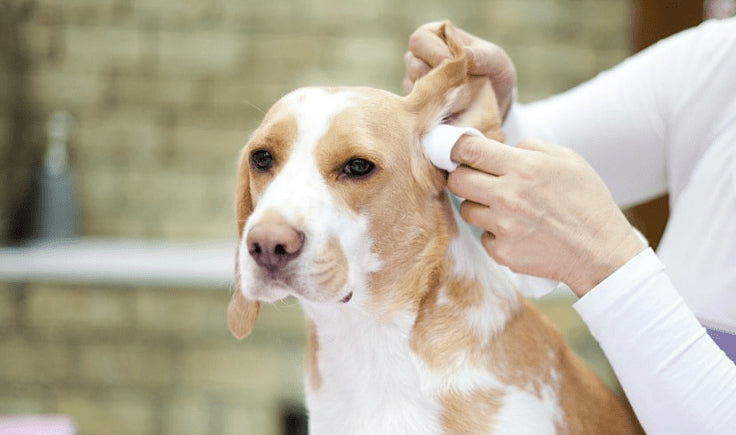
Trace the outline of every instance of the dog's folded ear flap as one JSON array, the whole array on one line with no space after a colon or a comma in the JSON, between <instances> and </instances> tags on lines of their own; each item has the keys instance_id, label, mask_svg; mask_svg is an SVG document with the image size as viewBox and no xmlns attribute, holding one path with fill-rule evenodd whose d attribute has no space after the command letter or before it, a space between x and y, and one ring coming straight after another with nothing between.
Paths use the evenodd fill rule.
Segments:
<instances>
[{"instance_id":1,"label":"dog's folded ear flap","mask_svg":"<svg viewBox=\"0 0 736 435\"><path fill-rule=\"evenodd\" d=\"M437 34L446 43L453 58L444 62L416 81L413 89L406 99L409 110L419 116L418 134L422 135L439 123L448 123L454 125L476 128L488 137L499 141L503 141L502 119L496 98L489 78L484 76L469 76L467 55L458 38L454 27L448 20L440 25Z\"/></svg>"},{"instance_id":2,"label":"dog's folded ear flap","mask_svg":"<svg viewBox=\"0 0 736 435\"><path fill-rule=\"evenodd\" d=\"M249 335L252 331L255 325L260 308L260 302L248 300L244 297L240 289L237 285L233 294L228 307L228 325L231 332L236 338L241 339Z\"/></svg>"},{"instance_id":3,"label":"dog's folded ear flap","mask_svg":"<svg viewBox=\"0 0 736 435\"><path fill-rule=\"evenodd\" d=\"M237 249L235 260L235 289L230 301L227 314L229 329L234 336L239 339L243 338L250 334L254 327L260 308L260 302L247 299L241 292L239 262L240 248ZM236 213L236 221L239 243L242 239L245 222L252 212L253 208L252 198L250 192L249 164L245 148L241 154L237 178L235 203Z\"/></svg>"}]
</instances>

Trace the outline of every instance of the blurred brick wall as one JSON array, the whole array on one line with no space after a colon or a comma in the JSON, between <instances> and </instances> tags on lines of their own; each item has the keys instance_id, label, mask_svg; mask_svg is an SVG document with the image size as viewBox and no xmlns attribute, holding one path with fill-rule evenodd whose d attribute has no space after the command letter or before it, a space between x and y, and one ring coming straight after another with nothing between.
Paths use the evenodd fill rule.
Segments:
<instances>
[{"instance_id":1,"label":"blurred brick wall","mask_svg":"<svg viewBox=\"0 0 736 435\"><path fill-rule=\"evenodd\" d=\"M375 86L399 93L404 70L403 56L409 34L423 22L449 17L456 25L500 44L509 52L518 69L520 99L525 102L563 90L622 60L628 53L628 0L386 0L364 1L298 0L279 2L244 0L0 0L0 220L5 228L9 209L23 199L45 141L45 125L52 110L68 110L78 123L70 144L84 236L179 238L234 238L232 195L237 152L273 101L298 86L321 84ZM255 332L244 344L231 338L225 325L226 292L216 289L96 288L32 284L24 286L0 284L0 413L57 412L72 414L83 433L279 433L282 406L300 402L304 332L302 316L292 301L278 307L265 307ZM590 338L578 325L571 329L573 338L590 348Z\"/></svg>"},{"instance_id":2,"label":"blurred brick wall","mask_svg":"<svg viewBox=\"0 0 736 435\"><path fill-rule=\"evenodd\" d=\"M82 434L278 434L282 427L282 413L302 401L302 373L305 338L302 314L293 301L263 308L255 332L242 343L230 336L225 320L226 292L181 289L79 287L35 284L27 286L0 285L0 414L63 413L73 418Z\"/></svg>"},{"instance_id":3,"label":"blurred brick wall","mask_svg":"<svg viewBox=\"0 0 736 435\"><path fill-rule=\"evenodd\" d=\"M0 79L14 73L14 92L0 92L1 106L13 108L22 118L21 134L9 135L9 112L0 108L0 150L14 149L14 169L26 174L43 147L46 121L52 110L68 110L77 118L78 128L70 143L81 210L81 233L90 236L134 236L165 238L225 238L234 236L232 198L234 169L238 151L263 114L278 97L299 86L318 84L368 85L399 92L404 69L403 56L409 34L421 23L447 17L463 28L505 46L517 65L522 102L566 89L624 58L628 51L628 2L623 0L442 0L365 1L298 0L278 2L247 0L0 0L0 10L13 11L3 16L5 46L24 62L0 69Z\"/></svg>"}]
</instances>

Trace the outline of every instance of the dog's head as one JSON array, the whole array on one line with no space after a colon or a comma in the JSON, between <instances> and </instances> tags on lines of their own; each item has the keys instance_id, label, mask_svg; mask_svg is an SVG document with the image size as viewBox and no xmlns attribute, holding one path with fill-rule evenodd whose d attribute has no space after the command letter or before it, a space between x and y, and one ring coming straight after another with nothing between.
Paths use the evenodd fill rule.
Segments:
<instances>
[{"instance_id":1,"label":"dog's head","mask_svg":"<svg viewBox=\"0 0 736 435\"><path fill-rule=\"evenodd\" d=\"M433 167L424 154L419 140L428 130L449 117L458 103L471 107L449 121L475 127L487 134L497 136L500 131L500 117L488 79L468 79L466 54L453 38L453 28L446 22L438 32L447 42L454 57L419 80L407 98L371 88L303 88L286 95L273 106L241 152L237 183L236 210L239 242L236 259L235 289L228 312L229 327L236 337L245 337L253 328L261 302L273 302L292 295L308 303L351 304L367 309L415 303L423 284L432 277L423 272L428 264L441 262L453 224L444 188L447 175Z\"/></svg>"}]
</instances>

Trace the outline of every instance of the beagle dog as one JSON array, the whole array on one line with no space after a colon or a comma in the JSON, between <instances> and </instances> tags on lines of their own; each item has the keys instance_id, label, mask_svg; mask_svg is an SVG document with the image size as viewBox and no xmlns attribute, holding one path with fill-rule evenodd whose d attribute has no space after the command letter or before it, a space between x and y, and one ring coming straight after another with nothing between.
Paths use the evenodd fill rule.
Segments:
<instances>
[{"instance_id":1,"label":"beagle dog","mask_svg":"<svg viewBox=\"0 0 736 435\"><path fill-rule=\"evenodd\" d=\"M487 79L468 77L465 53L455 40L453 27L446 22L439 31L454 56L419 80L406 98L372 88L303 88L286 95L271 108L242 151L237 181L236 214L239 241L236 258L235 289L228 311L229 328L238 339L252 331L260 305L295 296L309 319L305 388L311 434L554 433L632 433L629 416L614 395L566 345L556 327L521 296L502 269L492 261L459 218L446 191L446 173L431 165L421 146L421 136L446 119L458 102L472 102L469 108L450 122L474 127L493 138L503 140L495 97Z\"/></svg>"}]
</instances>

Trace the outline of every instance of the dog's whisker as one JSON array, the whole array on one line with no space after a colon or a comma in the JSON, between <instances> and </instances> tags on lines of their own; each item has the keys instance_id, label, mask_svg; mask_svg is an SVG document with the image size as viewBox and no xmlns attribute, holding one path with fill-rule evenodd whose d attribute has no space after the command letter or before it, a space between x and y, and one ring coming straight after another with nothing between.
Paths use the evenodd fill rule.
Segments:
<instances>
[{"instance_id":1,"label":"dog's whisker","mask_svg":"<svg viewBox=\"0 0 736 435\"><path fill-rule=\"evenodd\" d=\"M310 275L315 276L331 272L335 271L335 268L333 267L327 267L322 269L316 270L312 270L314 271L310 272Z\"/></svg>"},{"instance_id":2,"label":"dog's whisker","mask_svg":"<svg viewBox=\"0 0 736 435\"><path fill-rule=\"evenodd\" d=\"M334 259L330 258L326 258L328 259L318 259L314 261L315 266L316 265L329 264L333 264L335 263Z\"/></svg>"},{"instance_id":3,"label":"dog's whisker","mask_svg":"<svg viewBox=\"0 0 736 435\"><path fill-rule=\"evenodd\" d=\"M288 299L283 301L283 307L288 308L296 307L300 307L300 305L297 299L295 298L290 298Z\"/></svg>"},{"instance_id":4,"label":"dog's whisker","mask_svg":"<svg viewBox=\"0 0 736 435\"><path fill-rule=\"evenodd\" d=\"M265 111L261 108L253 103L247 100L244 100L244 104L245 103L249 106L259 111L261 114L266 115L266 111Z\"/></svg>"},{"instance_id":5,"label":"dog's whisker","mask_svg":"<svg viewBox=\"0 0 736 435\"><path fill-rule=\"evenodd\" d=\"M309 276L311 278L317 283L323 283L328 282L334 279L337 275L337 271L334 269L329 269L316 273L310 273Z\"/></svg>"},{"instance_id":6,"label":"dog's whisker","mask_svg":"<svg viewBox=\"0 0 736 435\"><path fill-rule=\"evenodd\" d=\"M335 276L336 272L333 270L326 270L319 273L310 273L309 275L310 277L319 279L324 277L328 277Z\"/></svg>"},{"instance_id":7,"label":"dog's whisker","mask_svg":"<svg viewBox=\"0 0 736 435\"><path fill-rule=\"evenodd\" d=\"M328 286L328 284L332 283L336 280L336 276L335 274L331 274L327 276L323 276L313 280L314 284L319 287L324 287Z\"/></svg>"},{"instance_id":8,"label":"dog's whisker","mask_svg":"<svg viewBox=\"0 0 736 435\"><path fill-rule=\"evenodd\" d=\"M329 285L332 281L332 279L327 279L329 280L326 280L318 282L315 283L315 286L322 288L329 287Z\"/></svg>"}]
</instances>

